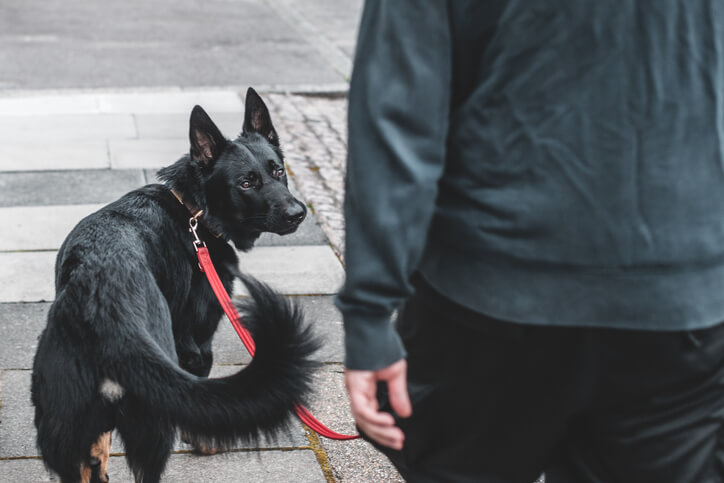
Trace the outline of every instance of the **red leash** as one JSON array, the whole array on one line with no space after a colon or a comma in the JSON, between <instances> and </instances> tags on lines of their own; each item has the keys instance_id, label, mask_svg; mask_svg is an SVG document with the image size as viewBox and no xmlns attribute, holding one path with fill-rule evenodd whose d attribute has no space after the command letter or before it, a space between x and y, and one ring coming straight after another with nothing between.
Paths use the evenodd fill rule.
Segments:
<instances>
[{"instance_id":1,"label":"red leash","mask_svg":"<svg viewBox=\"0 0 724 483\"><path fill-rule=\"evenodd\" d=\"M196 220L192 217L191 230L196 239L194 243L201 270L205 273L212 288L224 311L252 358L255 352L255 344L249 332L242 325L240 315L232 303L228 294L218 276L210 257L207 247L201 242L196 234ZM296 412L301 421L317 433L326 438L337 440L345 440L358 439L359 435L343 435L332 430L316 419L307 408L298 404Z\"/></svg>"}]
</instances>

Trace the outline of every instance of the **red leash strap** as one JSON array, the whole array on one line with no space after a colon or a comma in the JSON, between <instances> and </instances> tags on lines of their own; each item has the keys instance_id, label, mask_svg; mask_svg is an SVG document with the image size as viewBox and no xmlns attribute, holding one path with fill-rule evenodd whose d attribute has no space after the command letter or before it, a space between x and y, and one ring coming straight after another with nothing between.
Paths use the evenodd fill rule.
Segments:
<instances>
[{"instance_id":1,"label":"red leash strap","mask_svg":"<svg viewBox=\"0 0 724 483\"><path fill-rule=\"evenodd\" d=\"M223 309L252 358L255 352L255 344L249 332L243 326L241 322L241 317L231 301L228 294L218 276L210 257L207 247L204 245L195 245L197 251L197 255L200 265L201 270L205 273L213 290ZM349 440L359 438L359 435L346 435L340 434L330 429L314 417L308 409L300 405L295 409L300 420L313 430L322 436L330 439L341 440Z\"/></svg>"}]
</instances>

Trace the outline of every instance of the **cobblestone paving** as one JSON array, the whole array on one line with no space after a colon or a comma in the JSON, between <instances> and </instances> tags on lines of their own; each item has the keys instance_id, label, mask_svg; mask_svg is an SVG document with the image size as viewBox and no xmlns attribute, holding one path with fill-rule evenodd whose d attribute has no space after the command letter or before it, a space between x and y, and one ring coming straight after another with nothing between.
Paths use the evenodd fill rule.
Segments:
<instances>
[{"instance_id":1,"label":"cobblestone paving","mask_svg":"<svg viewBox=\"0 0 724 483\"><path fill-rule=\"evenodd\" d=\"M342 208L344 193L344 178L347 143L346 120L346 98L340 95L313 95L270 94L265 96L273 115L285 154L285 158L296 184L302 195L312 207L335 252L343 259L344 245L344 222Z\"/></svg>"}]
</instances>

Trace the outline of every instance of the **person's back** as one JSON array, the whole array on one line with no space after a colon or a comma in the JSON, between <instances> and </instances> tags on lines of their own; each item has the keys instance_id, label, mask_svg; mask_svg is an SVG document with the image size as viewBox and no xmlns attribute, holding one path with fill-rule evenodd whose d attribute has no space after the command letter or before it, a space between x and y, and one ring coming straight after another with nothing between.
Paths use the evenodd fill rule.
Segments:
<instances>
[{"instance_id":1,"label":"person's back","mask_svg":"<svg viewBox=\"0 0 724 483\"><path fill-rule=\"evenodd\" d=\"M430 237L431 243L420 269L438 290L467 307L504 319L544 324L676 330L711 326L724 318L724 297L714 295L724 287L714 282L724 280L724 6L723 2L640 0L617 2L541 0L534 2L508 2L500 12L491 12L489 2L450 2L450 27L453 52L451 117L445 168Z\"/></svg>"},{"instance_id":2,"label":"person's back","mask_svg":"<svg viewBox=\"0 0 724 483\"><path fill-rule=\"evenodd\" d=\"M717 0L628 0L615 2L571 0L501 1L456 0L423 4L369 2L365 9L350 93L350 124L347 204L347 281L337 301L345 317L347 368L376 371L405 356L400 339L409 353L410 381L423 380L430 370L419 334L425 332L425 304L447 305L466 329L440 322L442 332L472 330L484 343L505 333L503 345L529 365L497 355L496 369L507 375L488 392L522 395L509 387L511 379L533 369L591 364L586 373L560 375L573 387L608 379L636 361L636 348L621 349L622 360L610 360L615 347L626 347L632 339L651 345L649 356L677 377L655 390L705 391L688 385L694 376L677 364L703 357L709 365L695 377L720 379L724 364L714 350L724 317L724 3ZM589 399L600 387L574 403L562 396L561 411L590 412ZM569 355L563 360L536 356L536 341ZM398 339L386 321L404 301ZM714 397L707 410L720 419L724 404ZM493 362L486 360L467 375L480 378ZM658 378L655 368L631 377L650 380ZM561 425L557 446L571 420L550 418ZM668 475L691 474L691 461ZM596 360L574 358L585 346ZM471 390L481 412L486 406L477 390ZM522 408L506 399L496 400L503 406ZM670 342L684 336L693 346ZM535 385L519 378L522 388ZM545 403L538 414L548 417ZM676 404L668 411L684 411Z\"/></svg>"}]
</instances>

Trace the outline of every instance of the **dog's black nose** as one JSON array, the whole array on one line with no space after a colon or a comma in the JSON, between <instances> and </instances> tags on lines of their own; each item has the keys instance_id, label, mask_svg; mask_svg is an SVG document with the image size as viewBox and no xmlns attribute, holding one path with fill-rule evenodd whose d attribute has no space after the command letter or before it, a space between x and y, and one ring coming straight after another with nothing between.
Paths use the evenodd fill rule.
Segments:
<instances>
[{"instance_id":1,"label":"dog's black nose","mask_svg":"<svg viewBox=\"0 0 724 483\"><path fill-rule=\"evenodd\" d=\"M304 207L300 204L295 203L295 204L289 206L285 211L284 216L288 224L293 225L297 225L301 223L304 219L306 215L306 211Z\"/></svg>"}]
</instances>

